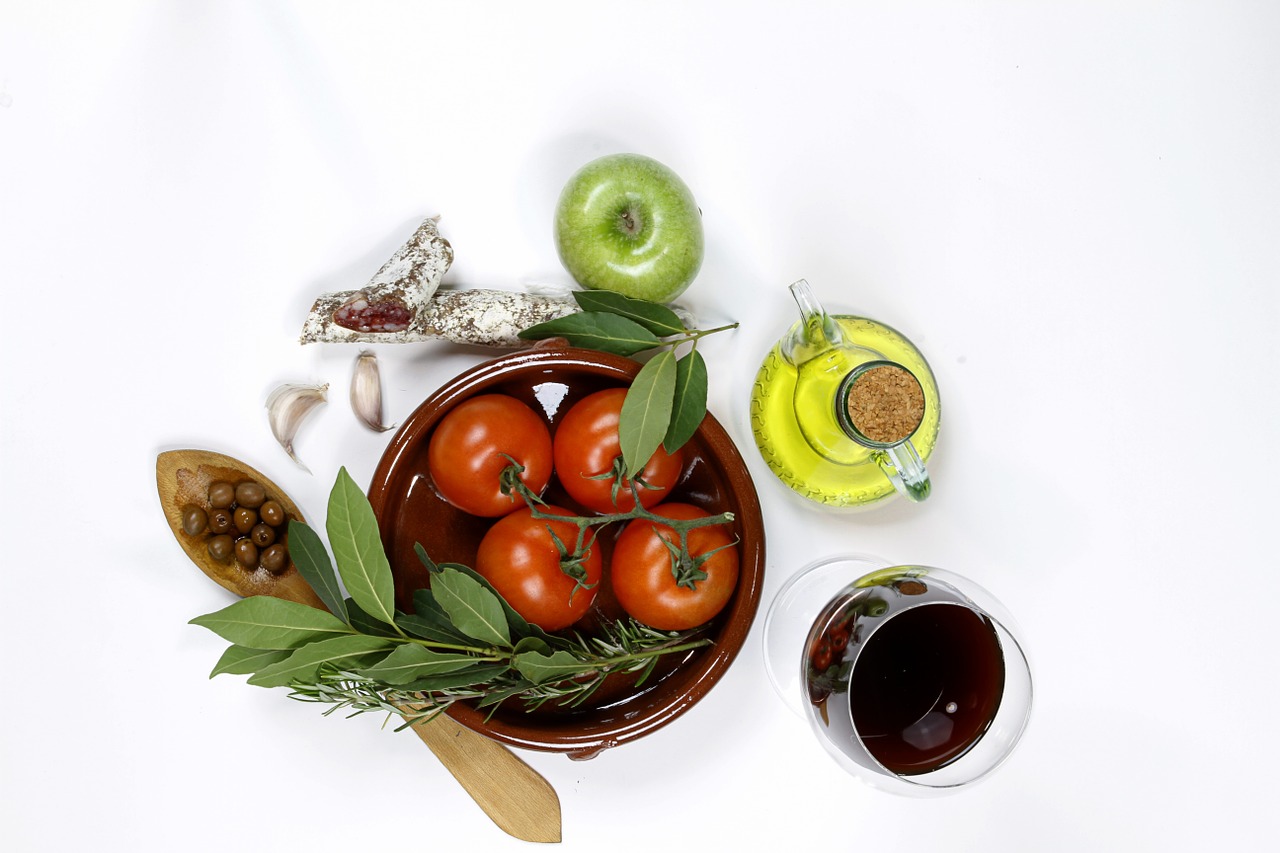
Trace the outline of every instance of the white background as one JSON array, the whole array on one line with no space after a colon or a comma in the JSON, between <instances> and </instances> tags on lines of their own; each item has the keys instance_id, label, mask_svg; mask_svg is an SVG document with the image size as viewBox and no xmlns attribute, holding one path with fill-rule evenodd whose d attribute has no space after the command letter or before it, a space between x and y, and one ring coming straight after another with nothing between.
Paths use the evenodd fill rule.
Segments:
<instances>
[{"instance_id":1,"label":"white background","mask_svg":"<svg viewBox=\"0 0 1280 853\"><path fill-rule=\"evenodd\" d=\"M1258 849L1275 836L1276 560L1280 182L1280 9L1270 2L927 3L0 3L0 404L1 408L0 841L8 850L196 850L514 849L413 736L380 729L380 718L339 719L233 677L205 678L224 644L186 621L231 600L192 566L167 531L154 487L155 454L177 446L222 450L264 470L317 517L340 464L366 484L389 437L362 430L345 401L355 347L299 347L296 332L318 291L360 287L425 215L436 214L457 255L446 282L513 289L565 279L550 239L551 207L568 174L599 154L635 150L666 162L689 182L704 213L709 248L686 302L708 321L739 320L740 331L708 341L713 412L728 425L751 465L765 507L769 549L765 603L796 568L823 554L853 550L955 569L989 587L1018 615L1035 657L1038 707L1020 751L994 778L956 797L916 802L873 792L842 773L771 691L763 671L759 622L724 682L674 725L587 763L527 752L562 797L565 850L819 849L906 850ZM742 420L750 375L792 312L785 286L803 275L826 304L874 316L906 332L933 362L945 408L929 502L831 516L790 501L762 464ZM490 354L458 346L379 347L390 419L401 420L442 381ZM284 380L332 382L330 402L298 436L306 475L272 441L262 403Z\"/></svg>"}]
</instances>

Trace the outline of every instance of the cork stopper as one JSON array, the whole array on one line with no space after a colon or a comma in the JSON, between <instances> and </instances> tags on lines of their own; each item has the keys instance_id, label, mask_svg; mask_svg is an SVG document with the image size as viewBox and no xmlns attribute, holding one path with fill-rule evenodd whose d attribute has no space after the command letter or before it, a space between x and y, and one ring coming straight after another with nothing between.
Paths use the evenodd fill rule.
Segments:
<instances>
[{"instance_id":1,"label":"cork stopper","mask_svg":"<svg viewBox=\"0 0 1280 853\"><path fill-rule=\"evenodd\" d=\"M896 364L882 364L857 375L849 386L845 402L849 422L865 439L882 444L895 444L906 440L916 431L923 419L925 410L925 398L920 383L910 371Z\"/></svg>"}]
</instances>

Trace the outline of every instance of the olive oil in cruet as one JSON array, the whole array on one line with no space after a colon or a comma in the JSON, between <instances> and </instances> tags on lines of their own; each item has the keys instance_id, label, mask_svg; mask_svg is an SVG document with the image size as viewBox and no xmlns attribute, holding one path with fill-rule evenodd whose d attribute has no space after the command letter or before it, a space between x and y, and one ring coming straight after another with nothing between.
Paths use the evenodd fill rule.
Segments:
<instances>
[{"instance_id":1,"label":"olive oil in cruet","mask_svg":"<svg viewBox=\"0 0 1280 853\"><path fill-rule=\"evenodd\" d=\"M768 353L757 374L751 393L750 418L756 443L769 468L785 484L803 497L834 507L869 507L900 492L914 501L927 497L931 486L923 466L936 444L939 421L938 391L933 374L920 351L896 330L876 321L852 315L829 315L819 304L806 280L799 280L790 289L802 316ZM909 436L868 438L847 415L852 386L880 366L912 379L908 384L922 399L922 409Z\"/></svg>"}]
</instances>

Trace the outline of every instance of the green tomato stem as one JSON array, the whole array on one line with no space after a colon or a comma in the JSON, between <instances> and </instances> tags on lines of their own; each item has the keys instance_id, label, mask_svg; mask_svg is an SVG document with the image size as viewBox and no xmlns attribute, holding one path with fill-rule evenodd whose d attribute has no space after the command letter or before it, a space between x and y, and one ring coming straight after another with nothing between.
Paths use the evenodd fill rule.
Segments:
<instances>
[{"instance_id":1,"label":"green tomato stem","mask_svg":"<svg viewBox=\"0 0 1280 853\"><path fill-rule=\"evenodd\" d=\"M677 585L696 590L696 582L706 579L707 575L700 567L713 554L727 546L723 546L698 557L692 556L688 544L689 531L703 527L731 523L734 519L733 513L727 512L698 519L672 519L652 512L641 504L636 484L632 481L629 485L633 494L634 506L628 511L589 517L567 516L546 512L529 502L532 517L545 520L557 520L575 524L578 528L577 544L574 553L566 556L561 560L580 561L585 558L584 545L587 531L593 527L636 520L646 520L670 528L677 536L679 546L668 541L667 546L672 553L672 573ZM522 495L529 491L521 484L516 489ZM519 484L518 478L512 477Z\"/></svg>"}]
</instances>

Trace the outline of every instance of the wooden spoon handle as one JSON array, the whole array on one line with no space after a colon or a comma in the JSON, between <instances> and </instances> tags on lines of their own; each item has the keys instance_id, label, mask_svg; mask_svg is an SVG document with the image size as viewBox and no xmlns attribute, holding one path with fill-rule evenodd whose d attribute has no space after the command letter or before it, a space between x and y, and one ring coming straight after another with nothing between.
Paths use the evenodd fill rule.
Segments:
<instances>
[{"instance_id":1,"label":"wooden spoon handle","mask_svg":"<svg viewBox=\"0 0 1280 853\"><path fill-rule=\"evenodd\" d=\"M443 713L425 723L415 724L412 728L495 824L509 834L524 841L554 843L561 842L561 806L555 790L545 779L505 746L463 726Z\"/></svg>"}]
</instances>

